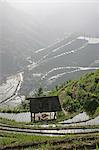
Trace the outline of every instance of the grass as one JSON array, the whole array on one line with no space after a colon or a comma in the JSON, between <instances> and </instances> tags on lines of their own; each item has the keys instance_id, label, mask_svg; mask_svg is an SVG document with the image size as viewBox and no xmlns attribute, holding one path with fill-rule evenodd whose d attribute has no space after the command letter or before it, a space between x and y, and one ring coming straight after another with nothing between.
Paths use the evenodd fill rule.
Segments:
<instances>
[{"instance_id":1,"label":"grass","mask_svg":"<svg viewBox=\"0 0 99 150\"><path fill-rule=\"evenodd\" d=\"M54 138L50 137L38 136L27 135L19 134L7 133L3 133L1 134L0 135L0 147L11 146L15 146L29 143L33 142L31 143L45 142L45 141L49 142L51 140L58 139L56 137L52 137Z\"/></svg>"},{"instance_id":2,"label":"grass","mask_svg":"<svg viewBox=\"0 0 99 150\"><path fill-rule=\"evenodd\" d=\"M25 150L66 150L64 149L68 150L72 150L70 149L75 150L89 150L90 149L91 150L91 146L93 150L93 146L94 148L94 150L99 150L97 145L99 144L92 143L92 146L91 145L89 146L87 145L91 142L89 141L85 141L87 142L77 142L79 143L75 142L69 143L60 144L52 145L54 144L49 144L49 143L45 145L43 143L42 145L37 147L36 149L33 147L26 148Z\"/></svg>"},{"instance_id":3,"label":"grass","mask_svg":"<svg viewBox=\"0 0 99 150\"><path fill-rule=\"evenodd\" d=\"M54 137L40 136L30 135L15 133L10 133L0 132L0 147L9 146L7 145L11 146L23 144L26 143L24 144L28 143L33 142L31 143L39 142L43 142L47 141L48 142L52 140L56 140L60 138L58 137Z\"/></svg>"},{"instance_id":4,"label":"grass","mask_svg":"<svg viewBox=\"0 0 99 150\"><path fill-rule=\"evenodd\" d=\"M24 122L22 123L16 122L16 121L4 118L0 118L0 123L8 125L11 125L13 128L13 126L16 127L21 127L19 128L24 127L25 123Z\"/></svg>"},{"instance_id":5,"label":"grass","mask_svg":"<svg viewBox=\"0 0 99 150\"><path fill-rule=\"evenodd\" d=\"M96 110L94 115L92 116L95 117L99 115L99 106Z\"/></svg>"},{"instance_id":6,"label":"grass","mask_svg":"<svg viewBox=\"0 0 99 150\"><path fill-rule=\"evenodd\" d=\"M21 105L18 106L13 108L8 108L10 107L4 108L5 107L1 108L0 106L0 112L3 113L15 113L15 114L19 113L28 112L29 110L29 108L23 108L23 106Z\"/></svg>"},{"instance_id":7,"label":"grass","mask_svg":"<svg viewBox=\"0 0 99 150\"><path fill-rule=\"evenodd\" d=\"M78 114L79 113L67 113L67 116L66 114L65 116L63 112L58 112L57 115L57 119L55 120L48 120L36 122L34 123L35 122L25 123L20 123L16 122L13 120L6 119L4 118L0 118L0 122L3 123L4 123L12 125L16 125L15 126L20 124L22 126L26 124L36 125L47 124L57 124L59 122L64 120L73 118L74 116Z\"/></svg>"},{"instance_id":8,"label":"grass","mask_svg":"<svg viewBox=\"0 0 99 150\"><path fill-rule=\"evenodd\" d=\"M1 133L0 131L0 143L1 147L3 145L13 144L11 145L16 144L21 144L27 142L43 142L47 140L54 139L58 139L55 137L50 137L40 136L30 135L15 133L7 133L3 132Z\"/></svg>"},{"instance_id":9,"label":"grass","mask_svg":"<svg viewBox=\"0 0 99 150\"><path fill-rule=\"evenodd\" d=\"M96 146L96 150L99 150L98 148L99 148L97 143Z\"/></svg>"},{"instance_id":10,"label":"grass","mask_svg":"<svg viewBox=\"0 0 99 150\"><path fill-rule=\"evenodd\" d=\"M55 127L54 127L51 125L55 123L53 121L52 124L50 124L48 123L49 126L47 127L41 127L40 128L41 122L37 123L25 123L23 122L19 123L21 122L16 122L13 120L6 119L4 118L0 118L0 123L13 127L21 128L28 129L59 129L57 130L62 129L68 129L72 128L73 129L80 128L85 129L89 128L93 129L91 128L95 129L93 128L99 128L99 125L94 125L80 126L71 126L71 125L66 127L62 127L61 124L57 124L56 122ZM43 125L45 122L42 123Z\"/></svg>"},{"instance_id":11,"label":"grass","mask_svg":"<svg viewBox=\"0 0 99 150\"><path fill-rule=\"evenodd\" d=\"M32 143L40 142L40 143L42 142L46 142L46 144L40 144L40 148L45 148L50 147L48 146L55 148L53 147L58 147L62 146L61 147L67 144L68 145L70 144L68 143L75 145L73 144L78 145L83 143L83 141L87 143L87 138L89 138L89 139L94 136L93 142L94 141L95 141L99 140L99 134L96 134L92 135L94 134L84 135L68 135L61 137L55 137L39 136L30 135L15 133L10 133L0 132L0 147L9 146L13 146L23 144L29 143L33 142ZM68 140L69 138L71 141L70 143ZM98 143L96 147L98 148ZM62 143L59 142L62 141ZM90 139L89 141L91 141Z\"/></svg>"},{"instance_id":12,"label":"grass","mask_svg":"<svg viewBox=\"0 0 99 150\"><path fill-rule=\"evenodd\" d=\"M74 148L75 149L76 145L77 146L85 144L87 144L87 142L89 141L85 140L85 143L84 143L81 141L77 140L79 137L83 138L83 136L85 137L85 135L75 135L74 134L70 135L66 135L62 137L55 137L39 136L30 135L15 133L10 133L0 132L0 147L9 146L14 146L22 144L24 145L25 142L25 144L28 143L43 142L47 141L47 144L40 144L40 146L38 146L38 150L49 150L64 149L64 147L70 147L70 145L73 146ZM36 124L36 126L29 126L31 124L20 123L16 122L13 120L6 119L2 118L0 118L0 122L6 124L10 125L10 126L22 128L39 129L41 128ZM62 144L51 144L51 142L55 140L59 140L60 142L60 140L71 139L71 138L75 138L77 139L71 144L67 143L66 145L66 143ZM84 128L99 128L99 126L88 126L86 127L81 127ZM99 134L93 133L95 134L86 134L91 137L92 135L93 137L97 136L99 137ZM31 150L35 148L33 147L28 147L30 148L26 148L26 150ZM57 126L57 123L55 129L61 129L62 127ZM47 128L50 129L54 128L51 125ZM98 150L98 143L96 146L96 150ZM70 127L65 127L68 128L73 128L69 126ZM75 128L76 128L78 127L74 127ZM27 126L25 126L26 124ZM99 140L99 138L97 139ZM75 146L75 147L74 147L74 144ZM97 144L97 141L96 142Z\"/></svg>"},{"instance_id":13,"label":"grass","mask_svg":"<svg viewBox=\"0 0 99 150\"><path fill-rule=\"evenodd\" d=\"M55 120L51 120L39 121L38 123L38 121L34 123L35 122L25 123L22 124L30 124L36 125L47 124L45 123L50 124L57 124L57 123L62 121L65 120L73 118L75 116L81 112L71 113L67 113L66 115L61 111L62 112L57 112L57 119ZM14 124L16 124L18 123L13 120L12 121L8 119L6 119L0 118L0 122L2 123L6 123L5 122L9 124L10 123L12 122L12 126ZM23 123L19 123L21 124Z\"/></svg>"}]
</instances>

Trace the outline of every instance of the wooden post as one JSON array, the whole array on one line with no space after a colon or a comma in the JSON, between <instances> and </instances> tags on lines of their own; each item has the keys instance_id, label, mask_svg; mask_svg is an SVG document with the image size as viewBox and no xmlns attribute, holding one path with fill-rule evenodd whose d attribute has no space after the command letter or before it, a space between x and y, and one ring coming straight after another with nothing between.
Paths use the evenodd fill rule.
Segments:
<instances>
[{"instance_id":1,"label":"wooden post","mask_svg":"<svg viewBox=\"0 0 99 150\"><path fill-rule=\"evenodd\" d=\"M34 123L35 121L35 112L34 114Z\"/></svg>"},{"instance_id":2,"label":"wooden post","mask_svg":"<svg viewBox=\"0 0 99 150\"><path fill-rule=\"evenodd\" d=\"M56 112L54 112L54 119L55 121L56 113Z\"/></svg>"},{"instance_id":3,"label":"wooden post","mask_svg":"<svg viewBox=\"0 0 99 150\"><path fill-rule=\"evenodd\" d=\"M50 113L50 121L51 119L51 111Z\"/></svg>"},{"instance_id":4,"label":"wooden post","mask_svg":"<svg viewBox=\"0 0 99 150\"><path fill-rule=\"evenodd\" d=\"M31 123L32 121L32 111L31 113Z\"/></svg>"}]
</instances>

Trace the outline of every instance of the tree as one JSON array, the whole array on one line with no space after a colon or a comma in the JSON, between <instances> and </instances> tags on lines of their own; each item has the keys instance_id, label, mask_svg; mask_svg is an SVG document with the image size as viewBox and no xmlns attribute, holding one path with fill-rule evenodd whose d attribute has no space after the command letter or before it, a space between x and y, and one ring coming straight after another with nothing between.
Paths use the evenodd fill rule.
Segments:
<instances>
[{"instance_id":1,"label":"tree","mask_svg":"<svg viewBox=\"0 0 99 150\"><path fill-rule=\"evenodd\" d=\"M35 94L36 98L38 96L42 96L43 94L43 88L41 87L39 88L38 88L37 92Z\"/></svg>"},{"instance_id":2,"label":"tree","mask_svg":"<svg viewBox=\"0 0 99 150\"><path fill-rule=\"evenodd\" d=\"M97 96L98 95L92 94L91 93L91 97L89 93L86 97L86 102L85 100L84 108L86 112L93 115L98 107L99 107L99 100Z\"/></svg>"}]
</instances>

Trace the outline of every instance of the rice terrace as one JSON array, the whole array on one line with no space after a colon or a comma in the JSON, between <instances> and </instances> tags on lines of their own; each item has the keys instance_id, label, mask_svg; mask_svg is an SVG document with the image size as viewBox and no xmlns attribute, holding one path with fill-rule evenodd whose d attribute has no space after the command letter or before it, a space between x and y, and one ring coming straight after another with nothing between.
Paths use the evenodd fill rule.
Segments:
<instances>
[{"instance_id":1,"label":"rice terrace","mask_svg":"<svg viewBox=\"0 0 99 150\"><path fill-rule=\"evenodd\" d=\"M0 150L99 150L99 4L98 0L55 0L0 0Z\"/></svg>"},{"instance_id":2,"label":"rice terrace","mask_svg":"<svg viewBox=\"0 0 99 150\"><path fill-rule=\"evenodd\" d=\"M26 100L25 104L24 104L18 108L14 109L1 109L0 117L0 135L1 139L0 146L2 150L5 149L69 149L67 150L74 149L98 149L99 139L99 126L98 105L96 105L97 99L93 99L93 104L94 104L96 108L92 112L91 107L87 109L87 104L82 106L84 107L82 109L80 105L80 100L78 106L78 101L75 108L75 103L73 105L71 109L70 107L72 106L68 102L64 101L64 91L66 95L67 98L69 94L65 91L69 88L76 83L77 85L82 82L81 81L82 79L87 80L86 82L90 82L88 78L85 78L88 76L91 80L97 84L98 84L99 74L99 69L95 72L87 74L79 79L80 80L72 81L69 82L65 85L60 85L62 86L57 89L56 88L46 94L46 96L41 96L33 98L26 98ZM36 114L35 115L35 119L33 115L31 117L31 112ZM36 94L40 95L39 94L41 90L40 88ZM55 97L56 99L56 104L53 105L53 99L55 102ZM87 113L86 113L82 110L86 110ZM79 107L78 108L76 112L76 107ZM41 95L44 94L41 91ZM83 81L83 85L84 87L84 83ZM56 96L54 95L58 95L58 97ZM50 102L51 100L52 98L52 102ZM46 105L46 101L48 102ZM75 97L74 93L73 94ZM50 96L53 95L55 96ZM30 113L29 111L30 108ZM66 110L69 109L71 110Z\"/></svg>"}]
</instances>

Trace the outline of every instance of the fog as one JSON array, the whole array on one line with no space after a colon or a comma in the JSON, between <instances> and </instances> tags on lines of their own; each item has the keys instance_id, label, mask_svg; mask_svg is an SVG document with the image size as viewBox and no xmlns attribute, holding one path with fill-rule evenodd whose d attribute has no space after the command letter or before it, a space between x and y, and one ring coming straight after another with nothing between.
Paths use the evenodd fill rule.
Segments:
<instances>
[{"instance_id":1,"label":"fog","mask_svg":"<svg viewBox=\"0 0 99 150\"><path fill-rule=\"evenodd\" d=\"M85 33L89 35L98 36L99 34L99 27L98 29L99 23L99 4L98 0L78 0L80 1L74 0L45 0L19 0L8 0L14 7L20 10L26 12L24 13L30 14L33 18L35 20L40 23L44 26L56 31L64 33L65 32L78 32Z\"/></svg>"},{"instance_id":2,"label":"fog","mask_svg":"<svg viewBox=\"0 0 99 150\"><path fill-rule=\"evenodd\" d=\"M56 85L64 82L82 74L82 70L77 67L85 67L87 68L91 66L95 67L99 66L99 39L92 37L99 37L99 2L95 0L78 0L44 0L2 0L0 3L0 83L6 82L7 77L15 75L18 73L23 73L24 80L21 89L21 95L27 94L35 89L39 87L39 83L43 85L40 86L46 88L49 90ZM46 76L45 80L42 78ZM70 67L68 70L68 65ZM65 33L66 39L64 36Z\"/></svg>"}]
</instances>

